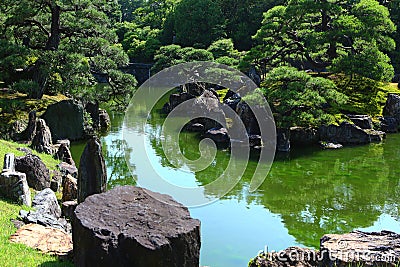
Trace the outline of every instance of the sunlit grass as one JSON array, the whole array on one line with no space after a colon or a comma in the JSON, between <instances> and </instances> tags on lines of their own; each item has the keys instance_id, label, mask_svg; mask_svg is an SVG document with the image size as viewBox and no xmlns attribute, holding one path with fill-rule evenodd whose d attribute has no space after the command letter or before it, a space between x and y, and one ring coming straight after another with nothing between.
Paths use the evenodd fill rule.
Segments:
<instances>
[{"instance_id":1,"label":"sunlit grass","mask_svg":"<svg viewBox=\"0 0 400 267\"><path fill-rule=\"evenodd\" d=\"M29 266L74 266L69 262L63 262L52 256L43 254L33 249L21 244L17 244L9 242L9 237L15 233L16 229L11 221L17 217L20 210L27 207L21 206L3 198L0 198L0 264L2 267ZM26 145L0 140L0 159L2 161L6 153L13 153L17 156L22 156L25 152L17 151L17 147L27 147ZM58 162L50 155L38 153L33 151L33 153L40 157L49 169L55 169Z\"/></svg>"}]
</instances>

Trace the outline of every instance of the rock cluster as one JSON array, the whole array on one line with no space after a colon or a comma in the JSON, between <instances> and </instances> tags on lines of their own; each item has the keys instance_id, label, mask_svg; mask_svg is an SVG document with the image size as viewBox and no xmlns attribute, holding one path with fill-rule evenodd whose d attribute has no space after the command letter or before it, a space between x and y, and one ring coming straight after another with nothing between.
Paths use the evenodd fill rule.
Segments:
<instances>
[{"instance_id":1,"label":"rock cluster","mask_svg":"<svg viewBox=\"0 0 400 267\"><path fill-rule=\"evenodd\" d=\"M273 252L269 253L265 252L261 253L255 258L250 261L249 267L284 267L288 266L301 267L309 267L332 266L345 267L368 266L393 266L397 266L400 261L400 235L389 231L375 232L369 233L358 231L344 234L328 234L323 236L320 241L320 250L313 250L304 248L292 247L279 252Z\"/></svg>"},{"instance_id":2,"label":"rock cluster","mask_svg":"<svg viewBox=\"0 0 400 267\"><path fill-rule=\"evenodd\" d=\"M32 203L33 210L29 211L21 210L19 215L23 222L28 224L32 223L55 228L62 230L66 232L70 232L71 228L69 224L65 219L61 218L61 209L59 205L56 197L53 191L49 188L47 188L38 193L35 197Z\"/></svg>"}]
</instances>

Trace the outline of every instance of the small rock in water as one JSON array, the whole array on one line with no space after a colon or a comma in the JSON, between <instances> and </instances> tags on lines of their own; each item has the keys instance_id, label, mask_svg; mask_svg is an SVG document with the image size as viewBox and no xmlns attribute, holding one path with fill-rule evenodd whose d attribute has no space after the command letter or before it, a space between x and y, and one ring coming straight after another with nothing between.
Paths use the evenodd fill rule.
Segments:
<instances>
[{"instance_id":1,"label":"small rock in water","mask_svg":"<svg viewBox=\"0 0 400 267\"><path fill-rule=\"evenodd\" d=\"M343 148L343 145L339 144L337 144L329 142L325 142L321 141L320 143L319 141L320 146L324 149L339 149Z\"/></svg>"}]
</instances>

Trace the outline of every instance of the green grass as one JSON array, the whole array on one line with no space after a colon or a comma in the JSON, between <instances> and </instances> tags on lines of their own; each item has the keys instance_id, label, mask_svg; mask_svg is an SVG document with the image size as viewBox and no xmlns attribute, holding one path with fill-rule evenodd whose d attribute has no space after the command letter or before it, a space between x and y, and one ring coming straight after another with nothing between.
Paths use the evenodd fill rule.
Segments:
<instances>
[{"instance_id":1,"label":"green grass","mask_svg":"<svg viewBox=\"0 0 400 267\"><path fill-rule=\"evenodd\" d=\"M10 220L16 218L21 209L27 209L28 207L21 206L4 199L5 198L0 198L0 264L2 267L27 266L73 266L72 263L58 260L56 257L43 254L33 249L21 244L17 244L9 242L9 236L15 233L16 229ZM0 159L3 160L5 153L13 153L17 156L21 156L25 154L17 149L19 147L27 147L26 145L0 140ZM33 152L41 158L48 168L54 170L59 161L53 159L51 155L49 155Z\"/></svg>"},{"instance_id":2,"label":"green grass","mask_svg":"<svg viewBox=\"0 0 400 267\"><path fill-rule=\"evenodd\" d=\"M19 266L23 267L38 266L73 266L73 263L58 260L55 256L46 255L24 245L9 242L9 238L16 230L13 224L10 220L17 217L19 212L23 207L0 198L0 262L2 267L12 267Z\"/></svg>"},{"instance_id":3,"label":"green grass","mask_svg":"<svg viewBox=\"0 0 400 267\"><path fill-rule=\"evenodd\" d=\"M8 153L14 153L16 157L25 155L25 153L21 151L18 151L17 148L22 148L20 147L29 148L28 145L15 143L10 141L0 140L0 158L2 163L5 154ZM59 161L54 159L51 155L43 154L44 153L39 153L31 149L33 154L38 155L50 171L51 170L56 170L57 168L57 164L59 164Z\"/></svg>"}]
</instances>

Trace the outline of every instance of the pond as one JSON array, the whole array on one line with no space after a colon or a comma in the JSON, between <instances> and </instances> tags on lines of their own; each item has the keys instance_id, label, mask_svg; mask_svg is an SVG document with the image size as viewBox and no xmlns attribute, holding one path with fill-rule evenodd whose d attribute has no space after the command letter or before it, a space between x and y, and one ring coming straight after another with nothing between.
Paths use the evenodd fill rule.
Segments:
<instances>
[{"instance_id":1,"label":"pond","mask_svg":"<svg viewBox=\"0 0 400 267\"><path fill-rule=\"evenodd\" d=\"M231 192L220 200L211 204L190 209L192 217L200 219L202 240L201 255L201 265L214 267L237 266L247 266L249 260L261 250L280 250L290 246L319 247L319 239L326 233L343 233L358 229L370 231L390 230L400 233L400 134L388 136L384 143L333 150L321 150L315 147L297 148L288 156L278 154L264 182L257 191L249 193L250 178L257 165L256 157L249 161L244 176ZM143 157L149 157L157 170L162 175L189 185L201 185L207 183L222 172L230 156L228 151L218 150L211 167L196 173L185 168L175 167L166 158L161 147L161 126L164 118L157 113L153 113L148 125L146 133L136 133L146 135L147 155L136 154L133 150L128 164L135 170L132 176L126 163L124 155L124 144L122 140L123 114L110 113L112 124L111 130L102 140L108 174L108 188L118 185L139 184L146 180L147 170L140 167ZM182 153L189 157L195 157L198 153L199 138L194 134L181 132L180 143ZM74 160L78 162L84 144L73 144L72 149Z\"/></svg>"}]
</instances>

